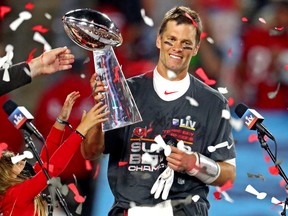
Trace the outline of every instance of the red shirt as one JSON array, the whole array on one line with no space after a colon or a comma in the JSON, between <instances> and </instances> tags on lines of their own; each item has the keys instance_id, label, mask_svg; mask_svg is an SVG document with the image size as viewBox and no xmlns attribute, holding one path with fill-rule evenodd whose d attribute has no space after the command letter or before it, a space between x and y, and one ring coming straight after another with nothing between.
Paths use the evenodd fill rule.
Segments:
<instances>
[{"instance_id":1,"label":"red shirt","mask_svg":"<svg viewBox=\"0 0 288 216\"><path fill-rule=\"evenodd\" d=\"M1 205L3 216L32 216L34 213L34 198L47 187L47 179L43 171L37 163L34 168L37 173L30 179L20 184L10 187L7 191L2 200ZM53 127L52 128L47 138L46 144L48 148L48 152L50 156L49 165L53 165L53 170L49 170L49 174L51 178L56 177L63 171L73 156L79 148L82 141L81 137L77 134L73 133L65 140L61 146L60 146L63 134L63 132ZM43 148L40 156L44 164L44 166L47 161L46 154L46 148Z\"/></svg>"}]
</instances>

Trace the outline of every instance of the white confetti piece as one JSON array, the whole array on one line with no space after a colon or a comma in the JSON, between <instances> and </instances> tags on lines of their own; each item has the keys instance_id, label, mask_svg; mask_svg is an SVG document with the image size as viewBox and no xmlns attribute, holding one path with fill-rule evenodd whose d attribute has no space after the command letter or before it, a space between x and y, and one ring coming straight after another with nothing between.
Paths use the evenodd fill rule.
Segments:
<instances>
[{"instance_id":1,"label":"white confetti piece","mask_svg":"<svg viewBox=\"0 0 288 216\"><path fill-rule=\"evenodd\" d=\"M266 20L265 19L260 17L258 20L262 23L266 24Z\"/></svg>"},{"instance_id":2,"label":"white confetti piece","mask_svg":"<svg viewBox=\"0 0 288 216\"><path fill-rule=\"evenodd\" d=\"M29 151L24 151L22 155L19 155L19 154L15 156L11 157L11 160L12 164L15 164L27 158L30 159L34 158L33 157L33 154Z\"/></svg>"},{"instance_id":3,"label":"white confetti piece","mask_svg":"<svg viewBox=\"0 0 288 216\"><path fill-rule=\"evenodd\" d=\"M141 15L143 19L145 24L152 27L154 26L154 21L149 17L145 15L145 10L143 9L141 9L140 13L141 11Z\"/></svg>"},{"instance_id":4,"label":"white confetti piece","mask_svg":"<svg viewBox=\"0 0 288 216\"><path fill-rule=\"evenodd\" d=\"M49 13L45 13L44 15L47 19L51 20L52 18L52 17Z\"/></svg>"},{"instance_id":5,"label":"white confetti piece","mask_svg":"<svg viewBox=\"0 0 288 216\"><path fill-rule=\"evenodd\" d=\"M199 104L195 99L188 96L184 97L189 101L190 105L193 106L198 107L199 105Z\"/></svg>"},{"instance_id":6,"label":"white confetti piece","mask_svg":"<svg viewBox=\"0 0 288 216\"><path fill-rule=\"evenodd\" d=\"M26 20L28 20L32 18L32 16L30 12L26 11L23 11L19 13L19 18L18 18L12 22L9 26L12 31L16 31L19 26Z\"/></svg>"},{"instance_id":7,"label":"white confetti piece","mask_svg":"<svg viewBox=\"0 0 288 216\"><path fill-rule=\"evenodd\" d=\"M258 192L253 186L249 184L245 189L245 191L254 195L258 198L256 199L264 199L267 195L267 193L263 192Z\"/></svg>"},{"instance_id":8,"label":"white confetti piece","mask_svg":"<svg viewBox=\"0 0 288 216\"><path fill-rule=\"evenodd\" d=\"M209 152L215 152L217 149L221 148L226 147L230 144L226 141L221 143L214 145L216 146L208 146L207 148Z\"/></svg>"},{"instance_id":9,"label":"white confetti piece","mask_svg":"<svg viewBox=\"0 0 288 216\"><path fill-rule=\"evenodd\" d=\"M167 73L167 75L169 79L173 79L177 77L176 73L174 71L168 70Z\"/></svg>"},{"instance_id":10,"label":"white confetti piece","mask_svg":"<svg viewBox=\"0 0 288 216\"><path fill-rule=\"evenodd\" d=\"M214 44L214 40L210 37L207 37L206 39L210 44Z\"/></svg>"},{"instance_id":11,"label":"white confetti piece","mask_svg":"<svg viewBox=\"0 0 288 216\"><path fill-rule=\"evenodd\" d=\"M50 45L49 44L45 39L39 32L35 32L33 36L33 40L35 40L35 41L40 43L44 45L44 50L47 51L48 51L52 49Z\"/></svg>"},{"instance_id":12,"label":"white confetti piece","mask_svg":"<svg viewBox=\"0 0 288 216\"><path fill-rule=\"evenodd\" d=\"M218 87L218 91L222 94L227 94L228 92L227 88L225 87Z\"/></svg>"},{"instance_id":13,"label":"white confetti piece","mask_svg":"<svg viewBox=\"0 0 288 216\"><path fill-rule=\"evenodd\" d=\"M228 110L224 109L222 111L222 118L229 120L231 118L231 114Z\"/></svg>"},{"instance_id":14,"label":"white confetti piece","mask_svg":"<svg viewBox=\"0 0 288 216\"><path fill-rule=\"evenodd\" d=\"M233 128L234 129L237 131L240 131L243 127L243 123L242 119L238 119L231 117L229 121L230 124Z\"/></svg>"}]
</instances>

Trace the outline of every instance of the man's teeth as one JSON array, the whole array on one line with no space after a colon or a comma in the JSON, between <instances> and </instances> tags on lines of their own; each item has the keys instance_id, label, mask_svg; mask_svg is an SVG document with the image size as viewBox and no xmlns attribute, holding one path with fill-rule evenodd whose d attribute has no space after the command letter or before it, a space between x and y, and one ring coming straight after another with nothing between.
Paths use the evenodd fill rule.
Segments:
<instances>
[{"instance_id":1,"label":"man's teeth","mask_svg":"<svg viewBox=\"0 0 288 216\"><path fill-rule=\"evenodd\" d=\"M170 54L170 57L177 59L181 59L181 57L173 55Z\"/></svg>"}]
</instances>

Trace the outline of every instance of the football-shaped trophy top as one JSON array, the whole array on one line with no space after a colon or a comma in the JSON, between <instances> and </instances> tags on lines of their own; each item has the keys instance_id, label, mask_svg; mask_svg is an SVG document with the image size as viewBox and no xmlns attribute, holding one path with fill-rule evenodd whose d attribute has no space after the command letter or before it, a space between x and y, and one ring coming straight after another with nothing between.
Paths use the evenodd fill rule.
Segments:
<instances>
[{"instance_id":1,"label":"football-shaped trophy top","mask_svg":"<svg viewBox=\"0 0 288 216\"><path fill-rule=\"evenodd\" d=\"M123 41L121 34L118 28L115 24L106 14L91 9L85 8L87 9L78 9L67 12L62 18L64 25L64 29L67 34L75 43L81 47L90 51L93 51L97 49L102 49L108 46L116 47L121 45Z\"/></svg>"}]
</instances>

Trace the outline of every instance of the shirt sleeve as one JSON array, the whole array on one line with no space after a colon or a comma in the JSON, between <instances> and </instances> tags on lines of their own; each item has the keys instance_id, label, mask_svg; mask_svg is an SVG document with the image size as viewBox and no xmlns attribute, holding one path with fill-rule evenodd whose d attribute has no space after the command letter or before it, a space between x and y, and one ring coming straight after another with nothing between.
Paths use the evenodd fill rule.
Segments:
<instances>
[{"instance_id":1,"label":"shirt sleeve","mask_svg":"<svg viewBox=\"0 0 288 216\"><path fill-rule=\"evenodd\" d=\"M43 146L40 155L40 157L43 163L47 163L47 158L50 158L54 153L60 145L63 139L64 131L65 130L60 130L56 128L53 126L50 131L47 137L45 146ZM37 161L34 167L35 172L37 172L42 169Z\"/></svg>"},{"instance_id":2,"label":"shirt sleeve","mask_svg":"<svg viewBox=\"0 0 288 216\"><path fill-rule=\"evenodd\" d=\"M32 80L31 76L24 70L28 70L28 72L30 72L30 68L28 64L24 62L21 63L13 65L8 69L10 79L11 80L7 82L3 80L3 76L5 71L5 69L0 69L0 96L1 96L12 91L13 90L25 85L31 82Z\"/></svg>"},{"instance_id":3,"label":"shirt sleeve","mask_svg":"<svg viewBox=\"0 0 288 216\"><path fill-rule=\"evenodd\" d=\"M50 160L49 170L49 174L50 178L59 176L65 169L77 150L80 150L80 145L83 139L79 135L73 132L63 143L55 152L52 156ZM21 196L17 201L17 205L24 205L32 200L47 187L47 178L45 173L41 169L37 174L30 179L25 181L22 183L15 186L8 190L7 196L11 197L15 197Z\"/></svg>"}]
</instances>

